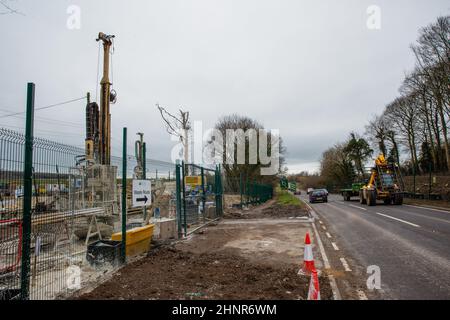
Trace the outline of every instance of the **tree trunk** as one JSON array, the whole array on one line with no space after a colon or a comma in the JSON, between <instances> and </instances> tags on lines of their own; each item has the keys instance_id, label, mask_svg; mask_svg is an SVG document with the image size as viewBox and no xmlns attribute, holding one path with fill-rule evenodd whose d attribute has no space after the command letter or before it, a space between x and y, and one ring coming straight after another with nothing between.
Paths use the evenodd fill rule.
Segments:
<instances>
[{"instance_id":1,"label":"tree trunk","mask_svg":"<svg viewBox=\"0 0 450 320\"><path fill-rule=\"evenodd\" d=\"M441 99L439 98L437 102L438 109L442 128L444 139L444 147L446 159L447 171L449 170L450 166L450 157L448 140L447 133L447 127L443 109L443 104Z\"/></svg>"},{"instance_id":2,"label":"tree trunk","mask_svg":"<svg viewBox=\"0 0 450 320\"><path fill-rule=\"evenodd\" d=\"M435 145L433 137L433 135L430 124L430 119L429 114L427 109L427 105L425 97L423 95L424 110L426 118L425 117L426 122L426 126L428 137L429 143L430 141L431 153L433 164L435 171L438 167L437 159L436 154ZM430 108L432 107L431 105Z\"/></svg>"}]
</instances>

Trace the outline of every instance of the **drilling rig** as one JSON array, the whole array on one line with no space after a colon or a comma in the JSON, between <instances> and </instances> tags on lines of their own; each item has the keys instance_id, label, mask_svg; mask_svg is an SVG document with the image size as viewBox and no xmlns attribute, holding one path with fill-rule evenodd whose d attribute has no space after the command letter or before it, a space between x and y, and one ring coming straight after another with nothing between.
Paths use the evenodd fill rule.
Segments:
<instances>
[{"instance_id":1,"label":"drilling rig","mask_svg":"<svg viewBox=\"0 0 450 320\"><path fill-rule=\"evenodd\" d=\"M111 124L110 103L115 103L116 99L116 94L114 90L111 90L111 83L109 78L110 62L110 51L113 43L114 35L108 35L100 32L96 41L103 41L103 75L100 83L101 87L100 108L97 103L88 101L86 109L86 133L85 146L86 160L88 164L93 164L110 165L111 159Z\"/></svg>"},{"instance_id":2,"label":"drilling rig","mask_svg":"<svg viewBox=\"0 0 450 320\"><path fill-rule=\"evenodd\" d=\"M114 35L109 35L99 32L96 42L102 41L103 45L103 74L100 83L101 87L100 106L95 102L91 102L89 93L86 109L86 127L85 150L85 166L80 167L79 174L85 182L84 183L86 195L86 200L94 207L100 206L105 207L107 213L113 213L118 211L117 204L117 191L116 189L117 167L111 165L111 123L110 104L116 102L116 92L111 90L112 84L109 78L110 70L110 60L111 48L113 44Z\"/></svg>"}]
</instances>

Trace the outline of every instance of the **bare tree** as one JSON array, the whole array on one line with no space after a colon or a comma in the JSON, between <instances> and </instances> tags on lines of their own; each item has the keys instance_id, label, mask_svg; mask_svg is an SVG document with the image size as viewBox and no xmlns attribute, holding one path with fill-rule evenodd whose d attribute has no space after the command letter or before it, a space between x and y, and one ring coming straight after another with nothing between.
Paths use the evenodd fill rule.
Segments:
<instances>
[{"instance_id":1,"label":"bare tree","mask_svg":"<svg viewBox=\"0 0 450 320\"><path fill-rule=\"evenodd\" d=\"M419 171L433 163L432 170L450 170L450 143L449 139L450 105L450 40L450 16L439 17L437 21L421 29L417 42L410 46L416 58L416 66L414 70L406 75L402 85L399 90L400 96L386 106L383 114L371 120L366 128L366 135L373 144L377 144L381 152L387 152L389 147L388 157L399 162L400 158L399 146L403 144L410 157L411 169Z\"/></svg>"},{"instance_id":2,"label":"bare tree","mask_svg":"<svg viewBox=\"0 0 450 320\"><path fill-rule=\"evenodd\" d=\"M0 7L3 8L3 11L0 11L0 15L14 14L23 15L23 16L26 15L16 9L12 8L10 4L8 4L6 0L0 0Z\"/></svg>"},{"instance_id":3,"label":"bare tree","mask_svg":"<svg viewBox=\"0 0 450 320\"><path fill-rule=\"evenodd\" d=\"M450 154L448 136L448 125L447 127L449 105L448 98L450 89L448 85L448 76L450 73L450 16L438 17L437 22L421 29L417 44L411 46L416 58L418 70L420 70L420 74L425 78L431 93L431 100L434 102L442 131L444 142L445 155L447 170L450 168Z\"/></svg>"},{"instance_id":4,"label":"bare tree","mask_svg":"<svg viewBox=\"0 0 450 320\"><path fill-rule=\"evenodd\" d=\"M388 128L385 120L383 116L377 116L376 114L366 127L366 135L371 143L377 146L380 153L386 156L387 152L386 140L388 139Z\"/></svg>"},{"instance_id":5,"label":"bare tree","mask_svg":"<svg viewBox=\"0 0 450 320\"><path fill-rule=\"evenodd\" d=\"M263 183L272 183L276 179L276 175L260 175L261 168L266 167L261 163L261 159L254 159L254 162L250 161L252 151L257 155L261 146L262 141L259 140L259 136L246 135L243 137L236 135L232 141L229 141L231 148L227 148L227 130L241 130L245 133L254 130L257 132L264 129L263 125L255 120L245 116L241 116L236 114L220 117L214 128L219 131L223 137L222 159L226 182L226 186L231 190L235 191L239 190L240 176L250 182L255 181ZM286 151L281 136L278 140L279 146L279 161L278 174L285 173L283 167L285 160L283 155ZM272 134L267 131L267 151L272 157L272 151L276 139L272 140ZM239 163L238 156L239 158L238 145L243 146L244 150L244 163ZM251 145L257 147L251 151Z\"/></svg>"},{"instance_id":6,"label":"bare tree","mask_svg":"<svg viewBox=\"0 0 450 320\"><path fill-rule=\"evenodd\" d=\"M167 132L171 135L178 137L181 142L183 146L184 158L184 162L187 163L189 162L189 132L191 128L189 116L189 112L186 112L180 109L179 112L179 117L172 114L158 104L156 104L162 118L165 123Z\"/></svg>"}]
</instances>

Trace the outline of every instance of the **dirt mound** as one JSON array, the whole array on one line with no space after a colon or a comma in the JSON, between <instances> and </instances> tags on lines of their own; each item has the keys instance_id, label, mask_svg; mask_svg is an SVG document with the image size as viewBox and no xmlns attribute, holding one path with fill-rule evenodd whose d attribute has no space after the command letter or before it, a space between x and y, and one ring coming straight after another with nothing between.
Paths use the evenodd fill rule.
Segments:
<instances>
[{"instance_id":1,"label":"dirt mound","mask_svg":"<svg viewBox=\"0 0 450 320\"><path fill-rule=\"evenodd\" d=\"M265 216L276 217L299 217L308 216L308 212L307 209L294 205L283 205L275 204L271 206L262 210L262 214Z\"/></svg>"},{"instance_id":2,"label":"dirt mound","mask_svg":"<svg viewBox=\"0 0 450 320\"><path fill-rule=\"evenodd\" d=\"M258 207L251 208L250 210L234 209L228 209L225 213L224 218L233 219L248 219L271 218L277 218L300 217L308 217L308 212L306 208L295 205L284 205L278 204L274 201L270 201Z\"/></svg>"},{"instance_id":3,"label":"dirt mound","mask_svg":"<svg viewBox=\"0 0 450 320\"><path fill-rule=\"evenodd\" d=\"M199 254L178 250L171 247L164 247L152 250L148 257L124 267L110 280L104 283L89 293L82 295L79 299L306 299L309 282L309 278L298 276L296 266L280 268L253 263L237 255L221 254L217 253ZM327 278L320 278L322 299L331 299L332 295Z\"/></svg>"}]
</instances>

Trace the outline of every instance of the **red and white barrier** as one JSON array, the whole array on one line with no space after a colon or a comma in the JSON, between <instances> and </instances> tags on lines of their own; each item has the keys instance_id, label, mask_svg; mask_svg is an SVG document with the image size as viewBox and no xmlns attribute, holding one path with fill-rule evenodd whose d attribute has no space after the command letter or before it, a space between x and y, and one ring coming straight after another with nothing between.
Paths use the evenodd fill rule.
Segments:
<instances>
[{"instance_id":1,"label":"red and white barrier","mask_svg":"<svg viewBox=\"0 0 450 320\"><path fill-rule=\"evenodd\" d=\"M310 238L309 233L306 233L305 239L304 256L304 260L303 265L300 269L298 273L300 275L311 275L314 270L315 272L316 268L315 267L313 255L311 242Z\"/></svg>"},{"instance_id":2,"label":"red and white barrier","mask_svg":"<svg viewBox=\"0 0 450 320\"><path fill-rule=\"evenodd\" d=\"M318 276L316 269L311 274L310 286L309 287L307 300L321 300L320 296L320 292Z\"/></svg>"}]
</instances>

